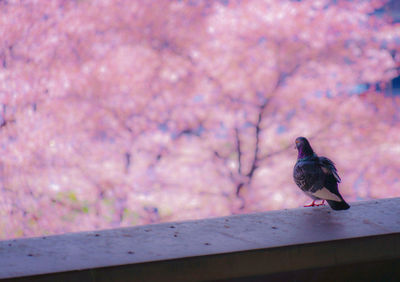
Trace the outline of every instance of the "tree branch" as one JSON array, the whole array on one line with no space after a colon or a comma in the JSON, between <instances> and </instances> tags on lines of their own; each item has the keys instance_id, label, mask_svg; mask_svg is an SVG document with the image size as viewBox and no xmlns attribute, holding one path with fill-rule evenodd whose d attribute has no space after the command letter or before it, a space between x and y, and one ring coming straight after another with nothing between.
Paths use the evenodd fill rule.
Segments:
<instances>
[{"instance_id":1,"label":"tree branch","mask_svg":"<svg viewBox=\"0 0 400 282\"><path fill-rule=\"evenodd\" d=\"M236 146L237 153L238 165L238 172L240 176L242 173L242 165L241 156L242 158L241 144L239 134L239 130L236 126L235 128L235 132Z\"/></svg>"}]
</instances>

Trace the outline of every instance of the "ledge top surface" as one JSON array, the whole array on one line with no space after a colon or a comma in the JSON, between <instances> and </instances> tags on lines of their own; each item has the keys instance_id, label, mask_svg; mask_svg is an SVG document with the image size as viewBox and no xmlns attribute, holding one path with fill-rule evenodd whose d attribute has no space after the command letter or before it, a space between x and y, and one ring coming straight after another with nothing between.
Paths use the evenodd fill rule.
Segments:
<instances>
[{"instance_id":1,"label":"ledge top surface","mask_svg":"<svg viewBox=\"0 0 400 282\"><path fill-rule=\"evenodd\" d=\"M0 278L7 278L103 267L200 256L261 249L328 241L380 235L400 232L400 198L391 198L378 200L351 203L351 209L344 211L334 211L327 206L321 207L290 209L199 220L148 225L124 228L65 234L50 236L0 241Z\"/></svg>"}]
</instances>

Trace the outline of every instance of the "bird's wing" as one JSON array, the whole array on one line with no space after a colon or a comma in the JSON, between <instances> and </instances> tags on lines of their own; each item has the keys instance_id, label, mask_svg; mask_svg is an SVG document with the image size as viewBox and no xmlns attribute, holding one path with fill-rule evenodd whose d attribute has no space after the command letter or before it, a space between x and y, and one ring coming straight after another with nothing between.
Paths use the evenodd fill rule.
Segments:
<instances>
[{"instance_id":1,"label":"bird's wing","mask_svg":"<svg viewBox=\"0 0 400 282\"><path fill-rule=\"evenodd\" d=\"M309 190L305 187L308 187L306 180L306 176L303 171L299 163L297 163L294 168L293 175L294 180L296 184L300 189L304 191Z\"/></svg>"},{"instance_id":2,"label":"bird's wing","mask_svg":"<svg viewBox=\"0 0 400 282\"><path fill-rule=\"evenodd\" d=\"M337 183L341 183L341 179L337 172L337 170L334 163L329 159L325 157L319 157L319 162L322 169L325 174L329 176L329 174L333 175L333 176Z\"/></svg>"},{"instance_id":3,"label":"bird's wing","mask_svg":"<svg viewBox=\"0 0 400 282\"><path fill-rule=\"evenodd\" d=\"M329 159L325 157L319 157L319 164L324 174L324 179L323 188L314 195L323 199L336 201L339 202L344 201L338 190L338 185L341 181L336 168L333 162Z\"/></svg>"},{"instance_id":4,"label":"bird's wing","mask_svg":"<svg viewBox=\"0 0 400 282\"><path fill-rule=\"evenodd\" d=\"M294 172L293 174L295 183L304 191L307 191L322 188L321 177L321 171L316 165L315 161L299 161L301 162L297 162L294 168Z\"/></svg>"}]
</instances>

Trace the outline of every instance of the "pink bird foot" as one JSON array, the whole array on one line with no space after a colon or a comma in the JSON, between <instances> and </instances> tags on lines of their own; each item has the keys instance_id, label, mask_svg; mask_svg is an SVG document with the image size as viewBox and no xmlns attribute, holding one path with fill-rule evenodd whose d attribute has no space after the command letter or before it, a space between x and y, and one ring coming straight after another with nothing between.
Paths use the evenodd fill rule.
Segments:
<instances>
[{"instance_id":1,"label":"pink bird foot","mask_svg":"<svg viewBox=\"0 0 400 282\"><path fill-rule=\"evenodd\" d=\"M325 205L325 200L321 200L323 201L319 204L315 204L315 201L317 200L313 200L313 202L311 204L303 206L306 207L311 207Z\"/></svg>"},{"instance_id":2,"label":"pink bird foot","mask_svg":"<svg viewBox=\"0 0 400 282\"><path fill-rule=\"evenodd\" d=\"M312 203L308 205L304 205L304 207L311 207L315 206L315 201L314 199Z\"/></svg>"}]
</instances>

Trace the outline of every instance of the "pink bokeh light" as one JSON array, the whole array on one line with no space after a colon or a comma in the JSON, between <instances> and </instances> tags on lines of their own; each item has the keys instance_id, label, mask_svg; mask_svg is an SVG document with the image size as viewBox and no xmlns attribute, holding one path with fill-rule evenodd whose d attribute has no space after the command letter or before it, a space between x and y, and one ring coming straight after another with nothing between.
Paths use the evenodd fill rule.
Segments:
<instances>
[{"instance_id":1,"label":"pink bokeh light","mask_svg":"<svg viewBox=\"0 0 400 282\"><path fill-rule=\"evenodd\" d=\"M386 17L378 16L373 12L383 7L387 1L270 0L250 1L61 1L32 1L0 1L0 152L0 239L124 226L298 207L308 201L292 180L292 170L297 157L293 141L298 136L308 137L317 153L333 159L343 181L339 188L346 201L399 196L400 172L400 100L390 89L390 81L399 74L400 25Z\"/></svg>"}]
</instances>

